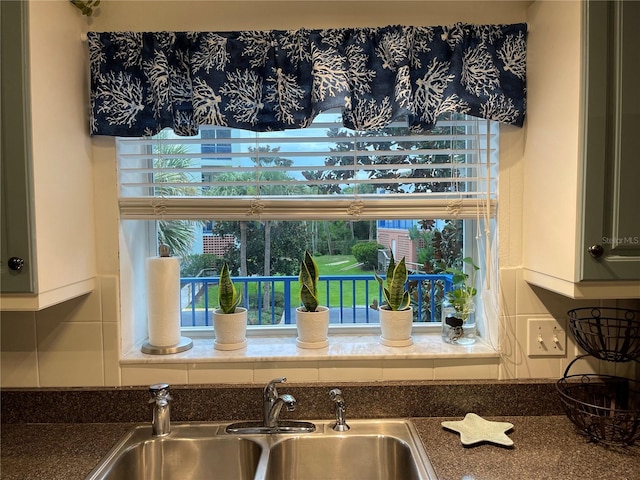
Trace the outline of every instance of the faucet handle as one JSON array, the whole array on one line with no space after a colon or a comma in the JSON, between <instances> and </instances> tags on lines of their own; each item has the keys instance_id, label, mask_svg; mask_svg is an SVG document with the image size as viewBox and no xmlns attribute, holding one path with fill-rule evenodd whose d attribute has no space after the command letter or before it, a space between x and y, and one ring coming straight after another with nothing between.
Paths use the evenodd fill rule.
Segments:
<instances>
[{"instance_id":1,"label":"faucet handle","mask_svg":"<svg viewBox=\"0 0 640 480\"><path fill-rule=\"evenodd\" d=\"M170 389L170 385L166 383L159 383L157 384L152 385L149 387L149 391L153 394L160 393L164 391L168 391Z\"/></svg>"},{"instance_id":2,"label":"faucet handle","mask_svg":"<svg viewBox=\"0 0 640 480\"><path fill-rule=\"evenodd\" d=\"M275 399L277 397L277 393L276 384L281 383L287 383L287 377L279 377L274 379L273 379L265 386L264 391L264 396Z\"/></svg>"},{"instance_id":3,"label":"faucet handle","mask_svg":"<svg viewBox=\"0 0 640 480\"><path fill-rule=\"evenodd\" d=\"M274 386L274 384L281 383L285 383L287 382L287 378L285 377L278 377L273 379L268 383L267 387L268 386Z\"/></svg>"},{"instance_id":4,"label":"faucet handle","mask_svg":"<svg viewBox=\"0 0 640 480\"><path fill-rule=\"evenodd\" d=\"M153 397L149 401L149 403L166 402L172 399L169 393L170 385L166 383L160 383L149 386L149 391Z\"/></svg>"}]
</instances>

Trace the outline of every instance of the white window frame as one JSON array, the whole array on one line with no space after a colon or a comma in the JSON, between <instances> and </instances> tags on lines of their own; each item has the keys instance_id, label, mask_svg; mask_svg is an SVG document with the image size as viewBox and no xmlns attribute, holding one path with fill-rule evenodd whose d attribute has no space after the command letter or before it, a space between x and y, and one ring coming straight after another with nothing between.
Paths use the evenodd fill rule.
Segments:
<instances>
[{"instance_id":1,"label":"white window frame","mask_svg":"<svg viewBox=\"0 0 640 480\"><path fill-rule=\"evenodd\" d=\"M213 214L209 204L198 197L190 197L151 199L144 197L119 197L121 221L148 220L147 237L145 241L148 246L147 256L155 256L155 229L153 220L161 219L193 219L238 220L247 210L247 198L231 198L222 209L217 204ZM381 211L389 218L441 218L451 214L449 200L435 199L430 198L417 209L411 198L399 199L396 206L388 210L380 198L364 200L373 206L362 219L377 219ZM466 199L456 202L459 207L457 218L465 219L465 231L470 225L474 231L470 234L465 232L465 251L473 252L474 259L480 254L473 239L480 230L478 222L494 217L497 206L497 189L493 188L484 199ZM282 212L282 201L289 209L296 204L289 199L266 199L260 199L267 204L267 212L263 209L259 218L283 219L282 213L269 213L271 208L275 212ZM295 329L295 325L281 326L249 326L248 335L263 334L275 335L286 334ZM496 124L489 127L492 131L492 147L487 149L490 164L495 174L491 184L497 185L497 149L499 128ZM332 198L333 207L329 214L331 219L342 219L353 198L338 199ZM375 323L365 325L331 325L332 330L339 329L345 333L353 332L364 333L373 332L377 329ZM189 336L211 336L212 327L182 327ZM137 302L134 308L136 312L135 318L146 317L145 307ZM432 331L440 327L436 325L420 325L413 325L420 330ZM136 142L130 139L119 139L116 143L120 152L120 142ZM301 217L284 215L284 218L295 220ZM489 125L488 120L478 120ZM419 212L421 216L411 217ZM313 200L323 203L322 199Z\"/></svg>"}]
</instances>

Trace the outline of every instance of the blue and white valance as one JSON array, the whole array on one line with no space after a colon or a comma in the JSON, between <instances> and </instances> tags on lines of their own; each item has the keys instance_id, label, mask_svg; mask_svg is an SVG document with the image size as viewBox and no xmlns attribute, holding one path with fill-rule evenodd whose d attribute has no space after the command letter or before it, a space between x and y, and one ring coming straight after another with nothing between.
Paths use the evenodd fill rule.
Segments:
<instances>
[{"instance_id":1,"label":"blue and white valance","mask_svg":"<svg viewBox=\"0 0 640 480\"><path fill-rule=\"evenodd\" d=\"M92 135L133 136L152 135L169 126L179 135L196 135L199 125L217 125L256 131L282 130L307 127L319 112L338 107L342 107L344 126L358 130L377 130L405 115L414 131L430 130L440 112L453 111L522 126L525 114L526 24L480 25L458 24L451 26L421 27L397 26L316 30L217 32L90 32L88 36L91 74L91 131Z\"/></svg>"}]
</instances>

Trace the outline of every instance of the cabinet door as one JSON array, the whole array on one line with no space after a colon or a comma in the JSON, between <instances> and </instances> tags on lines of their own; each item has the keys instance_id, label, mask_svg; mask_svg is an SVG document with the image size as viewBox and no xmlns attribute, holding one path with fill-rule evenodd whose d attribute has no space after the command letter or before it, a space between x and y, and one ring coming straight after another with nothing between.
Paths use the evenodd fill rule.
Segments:
<instances>
[{"instance_id":1,"label":"cabinet door","mask_svg":"<svg viewBox=\"0 0 640 480\"><path fill-rule=\"evenodd\" d=\"M637 85L640 74L640 50L638 40L638 26L640 22L640 2L619 1L611 2L592 2L584 2L587 10L586 21L586 105L584 153L585 158L583 212L584 224L582 274L581 280L640 280L640 150L638 146L638 133L640 129L640 90Z\"/></svg>"},{"instance_id":2,"label":"cabinet door","mask_svg":"<svg viewBox=\"0 0 640 480\"><path fill-rule=\"evenodd\" d=\"M30 188L30 141L28 121L29 104L28 99L28 79L26 14L27 2L9 1L0 1L1 45L0 67L1 115L0 133L1 155L1 179L2 197L0 201L1 209L1 267L0 285L2 293L31 293L35 291L31 242Z\"/></svg>"}]
</instances>

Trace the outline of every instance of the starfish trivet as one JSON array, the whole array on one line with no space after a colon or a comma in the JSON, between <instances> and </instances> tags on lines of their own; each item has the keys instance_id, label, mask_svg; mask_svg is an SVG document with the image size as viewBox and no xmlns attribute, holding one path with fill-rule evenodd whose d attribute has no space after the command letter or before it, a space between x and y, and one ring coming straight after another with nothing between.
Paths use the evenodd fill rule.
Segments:
<instances>
[{"instance_id":1,"label":"starfish trivet","mask_svg":"<svg viewBox=\"0 0 640 480\"><path fill-rule=\"evenodd\" d=\"M513 442L505 433L513 428L513 424L506 422L500 422L488 421L473 413L468 413L462 421L445 421L440 424L445 428L460 433L461 443L466 446L475 444L481 442L488 442L505 446L512 446Z\"/></svg>"}]
</instances>

